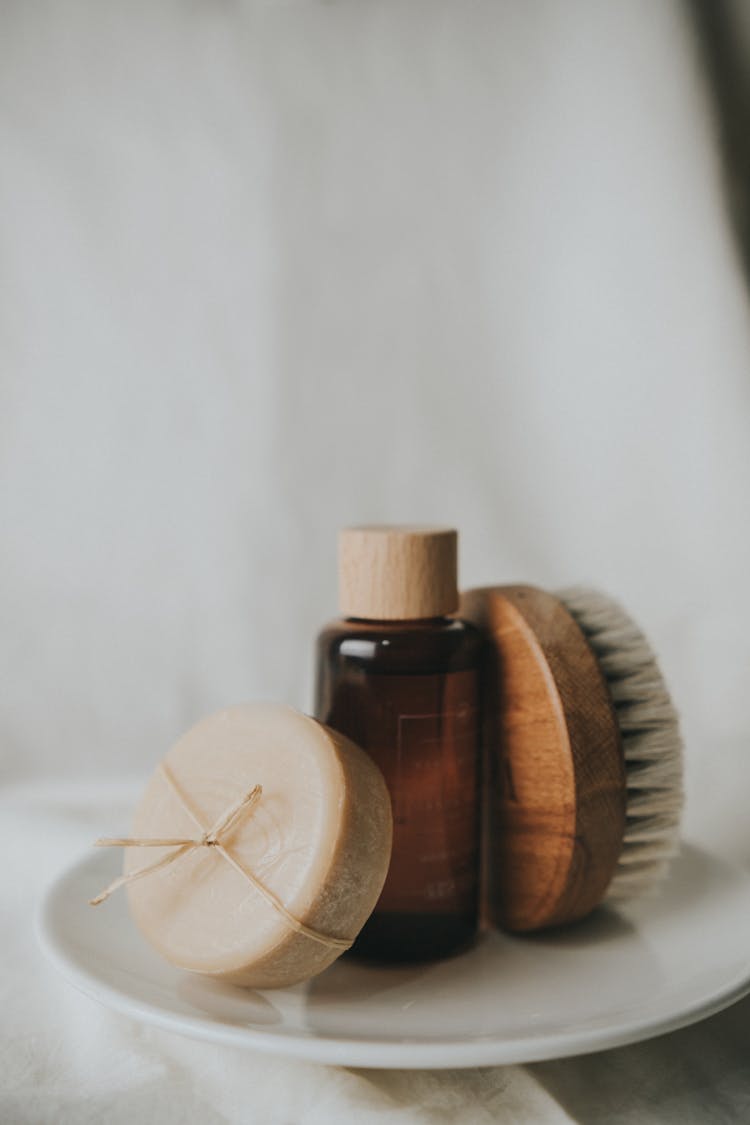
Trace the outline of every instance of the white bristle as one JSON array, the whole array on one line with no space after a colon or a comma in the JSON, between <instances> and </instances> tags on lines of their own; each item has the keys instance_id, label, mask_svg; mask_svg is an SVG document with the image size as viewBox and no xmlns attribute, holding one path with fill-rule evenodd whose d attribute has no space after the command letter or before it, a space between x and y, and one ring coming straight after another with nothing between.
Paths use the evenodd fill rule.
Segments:
<instances>
[{"instance_id":1,"label":"white bristle","mask_svg":"<svg viewBox=\"0 0 750 1125\"><path fill-rule=\"evenodd\" d=\"M606 895L607 900L631 899L652 893L667 874L670 860L679 850L679 830L683 801L682 778L682 743L678 718L649 642L622 607L606 595L587 588L573 588L557 594L581 628L597 658L608 685L618 721L625 760L627 792L627 818L622 852Z\"/></svg>"}]
</instances>

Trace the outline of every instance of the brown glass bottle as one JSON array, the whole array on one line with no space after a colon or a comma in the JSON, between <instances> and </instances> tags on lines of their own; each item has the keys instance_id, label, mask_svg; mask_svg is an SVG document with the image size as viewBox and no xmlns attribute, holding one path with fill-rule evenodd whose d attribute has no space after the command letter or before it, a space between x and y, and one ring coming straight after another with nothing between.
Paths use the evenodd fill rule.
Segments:
<instances>
[{"instance_id":1,"label":"brown glass bottle","mask_svg":"<svg viewBox=\"0 0 750 1125\"><path fill-rule=\"evenodd\" d=\"M391 795L394 820L393 849L389 873L377 906L353 946L353 954L393 962L429 960L455 953L473 942L478 925L479 808L479 683L483 641L474 626L443 614L415 618L411 612L452 605L453 595L443 592L435 568L445 569L445 560L453 551L453 587L455 583L455 534L433 529L367 528L367 545L360 540L354 549L343 532L344 556L357 559L353 598L344 594L341 605L380 614L396 609L405 616L392 620L350 616L326 627L318 639L316 716L366 749L381 768ZM381 546L383 536L396 537L396 544L372 564L372 537ZM454 536L440 546L434 559L421 536ZM420 565L396 565L404 550L420 558ZM409 582L419 579L431 589L409 597ZM399 586L397 603L381 594L395 582ZM341 587L348 587L344 564ZM442 584L450 591L451 578Z\"/></svg>"}]
</instances>

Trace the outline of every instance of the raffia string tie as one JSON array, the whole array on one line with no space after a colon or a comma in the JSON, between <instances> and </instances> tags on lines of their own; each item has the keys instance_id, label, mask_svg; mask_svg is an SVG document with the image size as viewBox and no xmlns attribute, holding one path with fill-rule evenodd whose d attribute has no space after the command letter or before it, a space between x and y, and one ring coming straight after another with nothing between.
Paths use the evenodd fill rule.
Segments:
<instances>
[{"instance_id":1,"label":"raffia string tie","mask_svg":"<svg viewBox=\"0 0 750 1125\"><path fill-rule=\"evenodd\" d=\"M225 810L210 829L206 829L181 792L173 776L165 764L161 762L159 770L183 809L200 831L199 837L132 838L100 838L94 842L96 847L170 847L174 849L155 862L119 877L89 902L93 907L106 900L117 889L162 869L198 848L212 848L243 877L285 920L291 929L329 947L343 949L349 948L353 941L325 935L307 926L292 915L278 897L258 880L256 876L235 858L223 843L223 838L256 806L262 795L262 786L256 785Z\"/></svg>"}]
</instances>

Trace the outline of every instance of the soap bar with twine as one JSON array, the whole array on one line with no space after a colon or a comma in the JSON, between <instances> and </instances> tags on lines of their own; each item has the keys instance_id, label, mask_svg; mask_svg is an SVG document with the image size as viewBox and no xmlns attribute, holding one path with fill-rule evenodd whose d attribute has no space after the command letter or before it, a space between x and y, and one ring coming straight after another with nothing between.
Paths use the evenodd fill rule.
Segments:
<instances>
[{"instance_id":1,"label":"soap bar with twine","mask_svg":"<svg viewBox=\"0 0 750 1125\"><path fill-rule=\"evenodd\" d=\"M98 845L125 847L124 874L92 901L95 906L124 884L135 923L149 943L175 966L250 987L271 988L294 984L320 973L351 945L379 898L390 860L392 828L390 800L382 775L367 754L343 736L288 707L266 704L235 706L204 719L179 739L156 770L135 813L132 834L124 838L99 840Z\"/></svg>"}]
</instances>

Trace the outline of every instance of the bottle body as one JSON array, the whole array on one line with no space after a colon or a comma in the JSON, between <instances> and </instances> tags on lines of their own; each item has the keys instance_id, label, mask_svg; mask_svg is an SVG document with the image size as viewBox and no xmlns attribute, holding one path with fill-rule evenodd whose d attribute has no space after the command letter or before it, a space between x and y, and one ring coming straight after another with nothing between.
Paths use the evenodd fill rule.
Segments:
<instances>
[{"instance_id":1,"label":"bottle body","mask_svg":"<svg viewBox=\"0 0 750 1125\"><path fill-rule=\"evenodd\" d=\"M353 954L393 962L421 961L449 955L471 944L478 927L480 747L479 742L479 694L482 641L477 629L461 620L442 618L396 622L344 619L325 628L318 639L316 718L351 738L371 755L384 774L391 797L394 821L393 849L389 872L380 900L353 947Z\"/></svg>"}]
</instances>

